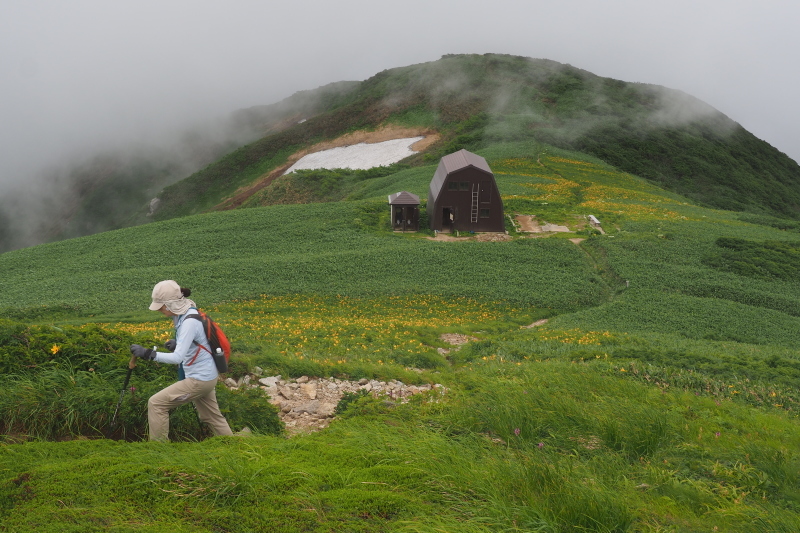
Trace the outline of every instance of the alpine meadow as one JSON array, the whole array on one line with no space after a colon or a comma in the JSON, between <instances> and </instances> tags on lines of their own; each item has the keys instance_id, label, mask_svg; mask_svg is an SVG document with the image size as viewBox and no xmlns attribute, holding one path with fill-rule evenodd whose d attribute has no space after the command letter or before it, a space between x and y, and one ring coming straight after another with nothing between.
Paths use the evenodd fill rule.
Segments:
<instances>
[{"instance_id":1,"label":"alpine meadow","mask_svg":"<svg viewBox=\"0 0 800 533\"><path fill-rule=\"evenodd\" d=\"M710 106L686 94L663 87L608 79L554 61L488 54L445 56L434 62L383 71L362 82L340 82L295 95L281 103L236 112L242 129L223 146L231 151L180 180L162 178L173 163L138 161L104 177L72 204L74 224L48 233L50 242L19 249L0 231L0 382L0 531L280 532L800 532L800 165ZM176 279L224 329L234 348L229 369L217 385L218 404L236 435L214 438L188 405L171 413L170 443L147 441L147 398L176 380L174 367L141 361L126 380L131 344L160 347L175 334L170 321L147 309L155 282ZM442 157L464 149L487 160L503 200L505 233L440 232L429 229L428 189ZM398 163L362 170L343 168L284 171L304 155L331 148L415 136L426 138L424 147ZM280 402L322 383L353 383L318 430L302 429L293 421L315 417ZM394 232L387 197L402 190L420 196L420 231ZM102 192L134 188L147 184L131 195L115 193L113 210L92 210ZM146 192L156 182L168 184L148 199Z\"/></svg>"}]
</instances>

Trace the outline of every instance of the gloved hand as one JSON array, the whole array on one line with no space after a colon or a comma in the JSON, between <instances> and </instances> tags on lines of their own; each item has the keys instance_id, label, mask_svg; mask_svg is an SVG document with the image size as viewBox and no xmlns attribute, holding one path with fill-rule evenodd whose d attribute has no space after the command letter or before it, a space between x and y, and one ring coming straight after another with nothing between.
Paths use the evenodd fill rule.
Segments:
<instances>
[{"instance_id":1,"label":"gloved hand","mask_svg":"<svg viewBox=\"0 0 800 533\"><path fill-rule=\"evenodd\" d=\"M169 339L165 344L166 349L171 352L174 352L176 348L177 344L175 340L173 339Z\"/></svg>"},{"instance_id":2,"label":"gloved hand","mask_svg":"<svg viewBox=\"0 0 800 533\"><path fill-rule=\"evenodd\" d=\"M140 345L136 344L131 344L130 349L131 353L136 357L150 360L154 359L156 353L151 349L147 349Z\"/></svg>"}]
</instances>

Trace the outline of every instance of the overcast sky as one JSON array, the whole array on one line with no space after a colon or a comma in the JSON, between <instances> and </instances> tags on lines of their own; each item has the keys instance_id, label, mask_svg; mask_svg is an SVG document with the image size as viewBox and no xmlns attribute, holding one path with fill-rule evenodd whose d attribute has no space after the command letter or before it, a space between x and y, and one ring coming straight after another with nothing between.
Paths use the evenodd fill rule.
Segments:
<instances>
[{"instance_id":1,"label":"overcast sky","mask_svg":"<svg viewBox=\"0 0 800 533\"><path fill-rule=\"evenodd\" d=\"M800 30L800 2L787 0L483 0L415 0L384 2L373 0L212 1L208 0L1 0L0 5L0 186L26 177L31 170L74 153L90 153L110 145L152 141L192 121L226 114L236 109L275 102L295 92L342 80L363 80L385 69L436 60L447 53L501 53L551 59L616 79L658 84L682 90L705 101L794 159L800 162L800 108L796 101L800 79Z\"/></svg>"}]
</instances>

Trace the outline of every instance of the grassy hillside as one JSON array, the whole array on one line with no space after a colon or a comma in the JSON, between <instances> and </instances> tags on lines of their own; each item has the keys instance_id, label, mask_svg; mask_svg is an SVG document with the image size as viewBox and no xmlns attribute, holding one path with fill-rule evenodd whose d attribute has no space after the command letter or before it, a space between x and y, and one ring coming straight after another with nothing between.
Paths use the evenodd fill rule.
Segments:
<instances>
[{"instance_id":1,"label":"grassy hillside","mask_svg":"<svg viewBox=\"0 0 800 533\"><path fill-rule=\"evenodd\" d=\"M800 290L792 279L800 233L791 221L706 208L591 156L522 140L493 144L480 151L496 174L506 211L569 226L574 233L539 237L519 233L510 219L508 240L433 241L428 233L391 233L385 195L403 189L424 196L434 167L424 161L373 173L329 171L303 173L264 191L251 208L196 215L1 254L0 292L0 531L410 531L597 531L677 531L788 532L800 529L797 378L800 373ZM174 378L171 370L150 364L137 367L123 401L118 429L108 432L132 343L159 345L171 334L168 322L145 310L153 283L169 277L193 288L193 297L225 327L235 346L232 378L262 367L268 375L380 379L445 386L406 403L390 397L348 397L330 429L286 439L274 408L257 389L219 390L220 402L234 428L254 427L252 437L204 438L189 407L172 413L172 444L144 443L147 396ZM308 193L325 203L283 203L287 191ZM445 332L474 338L457 351L439 336ZM602 220L604 234L586 226L588 213Z\"/></svg>"},{"instance_id":2,"label":"grassy hillside","mask_svg":"<svg viewBox=\"0 0 800 533\"><path fill-rule=\"evenodd\" d=\"M164 205L155 218L163 219L207 211L241 188L284 164L290 154L315 142L328 140L358 129L374 129L383 124L423 127L440 132L442 139L426 153L409 160L411 166L434 164L442 155L464 148L474 151L507 142L537 142L591 154L618 168L645 178L702 205L797 219L800 215L800 165L719 112L689 95L659 86L603 78L571 66L546 60L488 54L447 56L438 61L384 71L363 82L313 118L239 149L207 168L164 190L159 196Z\"/></svg>"}]
</instances>

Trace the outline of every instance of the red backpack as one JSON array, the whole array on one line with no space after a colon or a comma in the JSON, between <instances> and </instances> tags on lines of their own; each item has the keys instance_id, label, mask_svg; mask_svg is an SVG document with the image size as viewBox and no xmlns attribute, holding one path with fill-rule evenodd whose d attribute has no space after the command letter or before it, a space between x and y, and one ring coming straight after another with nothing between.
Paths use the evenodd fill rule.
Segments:
<instances>
[{"instance_id":1,"label":"red backpack","mask_svg":"<svg viewBox=\"0 0 800 533\"><path fill-rule=\"evenodd\" d=\"M228 363L231 352L231 348L230 343L222 329L209 315L198 309L196 314L187 315L187 318L191 318L199 320L202 324L205 335L211 348L211 354L218 370L221 373L226 372L228 368ZM197 352L188 365L193 364L200 351L206 349L204 346L200 345Z\"/></svg>"}]
</instances>

